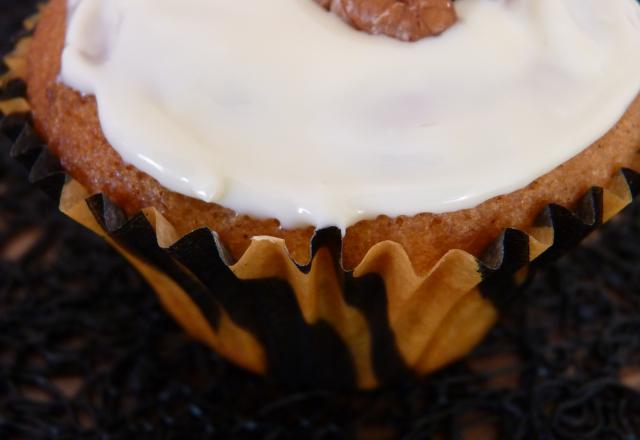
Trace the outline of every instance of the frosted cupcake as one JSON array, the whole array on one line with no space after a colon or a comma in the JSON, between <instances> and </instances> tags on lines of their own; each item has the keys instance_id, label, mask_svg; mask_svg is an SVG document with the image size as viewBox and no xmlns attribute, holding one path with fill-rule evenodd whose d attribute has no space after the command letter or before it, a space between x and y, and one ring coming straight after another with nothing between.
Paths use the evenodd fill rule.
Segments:
<instances>
[{"instance_id":1,"label":"frosted cupcake","mask_svg":"<svg viewBox=\"0 0 640 440\"><path fill-rule=\"evenodd\" d=\"M490 287L544 253L568 247L625 206L633 198L632 169L637 169L640 139L640 6L633 0L466 0L406 2L346 1L322 2L291 0L228 2L217 0L51 0L42 13L28 54L28 100L35 129L70 177L61 194L61 209L109 239L145 274L169 310L187 330L239 365L295 383L369 387L434 370L466 354L492 325L498 314ZM575 217L559 206L579 211Z\"/></svg>"}]
</instances>

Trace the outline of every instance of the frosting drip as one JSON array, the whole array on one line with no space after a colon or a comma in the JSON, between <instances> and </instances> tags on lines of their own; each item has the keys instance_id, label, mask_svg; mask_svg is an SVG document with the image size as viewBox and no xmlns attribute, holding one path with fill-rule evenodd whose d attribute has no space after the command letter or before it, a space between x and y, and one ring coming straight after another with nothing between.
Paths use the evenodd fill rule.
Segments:
<instances>
[{"instance_id":1,"label":"frosting drip","mask_svg":"<svg viewBox=\"0 0 640 440\"><path fill-rule=\"evenodd\" d=\"M458 22L443 35L409 44L383 36L372 36L355 30L310 0L68 0L68 27L60 80L85 94L95 94L104 135L123 158L171 190L230 208L243 215L278 218L286 228L305 224L346 227L358 220L384 214L391 216L446 212L473 207L491 197L517 190L582 151L614 125L640 90L640 6L633 0L457 0Z\"/></svg>"}]
</instances>

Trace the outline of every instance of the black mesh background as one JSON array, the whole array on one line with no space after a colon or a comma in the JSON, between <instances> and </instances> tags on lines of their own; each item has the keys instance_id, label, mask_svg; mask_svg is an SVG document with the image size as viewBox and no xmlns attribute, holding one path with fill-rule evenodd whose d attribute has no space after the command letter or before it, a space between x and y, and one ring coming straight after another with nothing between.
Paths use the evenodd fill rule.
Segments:
<instances>
[{"instance_id":1,"label":"black mesh background","mask_svg":"<svg viewBox=\"0 0 640 440\"><path fill-rule=\"evenodd\" d=\"M205 348L189 340L162 310L152 292L129 266L103 242L59 214L51 201L28 184L21 168L8 159L7 145L0 140L0 439L181 439L186 438L255 439L355 439L367 440L444 438L639 439L640 433L640 206L635 205L570 255L539 273L506 310L500 324L469 358L415 385L363 393L287 390L236 369ZM11 48L10 40L34 2L0 0L0 50Z\"/></svg>"}]
</instances>

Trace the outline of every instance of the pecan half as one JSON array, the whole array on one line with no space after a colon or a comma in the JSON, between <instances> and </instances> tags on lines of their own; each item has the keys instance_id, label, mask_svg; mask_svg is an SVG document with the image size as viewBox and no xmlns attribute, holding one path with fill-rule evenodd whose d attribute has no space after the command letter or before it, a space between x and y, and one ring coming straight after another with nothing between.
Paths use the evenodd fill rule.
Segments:
<instances>
[{"instance_id":1,"label":"pecan half","mask_svg":"<svg viewBox=\"0 0 640 440\"><path fill-rule=\"evenodd\" d=\"M383 34L404 41L415 41L428 36L438 35L454 24L457 19L452 0L315 0L320 5L338 15L355 28L373 34Z\"/></svg>"}]
</instances>

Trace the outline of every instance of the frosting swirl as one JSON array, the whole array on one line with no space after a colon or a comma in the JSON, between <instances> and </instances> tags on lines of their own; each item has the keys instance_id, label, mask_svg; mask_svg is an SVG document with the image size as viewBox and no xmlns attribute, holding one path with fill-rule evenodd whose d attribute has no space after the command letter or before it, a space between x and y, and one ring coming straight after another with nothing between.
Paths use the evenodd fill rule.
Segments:
<instances>
[{"instance_id":1,"label":"frosting swirl","mask_svg":"<svg viewBox=\"0 0 640 440\"><path fill-rule=\"evenodd\" d=\"M459 21L443 35L409 44L383 36L374 36L354 30L309 0L69 0L68 28L60 78L66 85L96 97L103 133L123 159L149 174L170 190L226 206L242 214L279 219L286 228L305 224L346 227L362 218L444 212L472 207L492 197L519 189L588 147L616 123L640 89L640 6L633 0L456 0Z\"/></svg>"}]
</instances>

